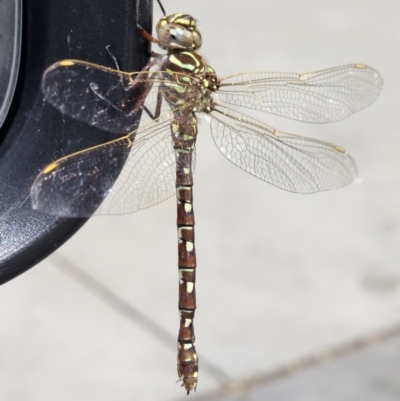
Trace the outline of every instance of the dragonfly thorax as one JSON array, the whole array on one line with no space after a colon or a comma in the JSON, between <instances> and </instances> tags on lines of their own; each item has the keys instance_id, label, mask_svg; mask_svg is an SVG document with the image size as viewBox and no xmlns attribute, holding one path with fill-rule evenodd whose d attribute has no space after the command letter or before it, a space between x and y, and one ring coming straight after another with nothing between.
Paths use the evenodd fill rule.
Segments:
<instances>
[{"instance_id":1,"label":"dragonfly thorax","mask_svg":"<svg viewBox=\"0 0 400 401\"><path fill-rule=\"evenodd\" d=\"M201 55L194 51L185 50L183 51L175 51L168 54L164 55L160 61L160 72L163 76L164 84L163 94L167 101L174 107L183 106L190 109L195 112L210 112L213 106L212 92L217 91L220 85L220 81L215 73L215 71Z\"/></svg>"},{"instance_id":2,"label":"dragonfly thorax","mask_svg":"<svg viewBox=\"0 0 400 401\"><path fill-rule=\"evenodd\" d=\"M180 13L179 13L161 18L156 27L157 36L158 38L160 47L166 50L175 50L182 49L193 50L201 48L202 42L201 34L196 27L196 20L189 15Z\"/></svg>"}]
</instances>

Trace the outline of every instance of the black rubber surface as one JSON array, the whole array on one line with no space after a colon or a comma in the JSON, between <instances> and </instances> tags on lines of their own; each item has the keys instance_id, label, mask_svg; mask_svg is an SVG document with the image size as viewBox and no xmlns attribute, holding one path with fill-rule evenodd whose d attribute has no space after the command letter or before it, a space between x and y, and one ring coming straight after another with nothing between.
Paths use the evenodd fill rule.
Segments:
<instances>
[{"instance_id":1,"label":"black rubber surface","mask_svg":"<svg viewBox=\"0 0 400 401\"><path fill-rule=\"evenodd\" d=\"M6 120L0 132L0 284L14 278L39 262L53 252L69 238L85 223L86 219L63 219L42 214L31 209L29 194L30 187L39 171L53 160L70 153L109 140L108 134L68 118L44 102L40 89L40 83L43 70L56 61L68 58L79 59L111 67L115 64L106 49L107 44L118 60L122 70L133 71L141 70L147 60L149 45L138 35L135 23L135 0L67 0L25 0L23 8L23 26L21 66L15 96ZM141 0L140 23L146 30L151 31L152 0Z\"/></svg>"}]
</instances>

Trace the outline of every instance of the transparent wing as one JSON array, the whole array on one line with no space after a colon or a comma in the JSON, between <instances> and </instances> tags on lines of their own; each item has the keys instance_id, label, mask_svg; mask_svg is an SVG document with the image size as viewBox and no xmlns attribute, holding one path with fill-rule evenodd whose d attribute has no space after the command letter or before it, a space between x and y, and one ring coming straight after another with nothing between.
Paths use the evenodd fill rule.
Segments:
<instances>
[{"instance_id":1,"label":"transparent wing","mask_svg":"<svg viewBox=\"0 0 400 401\"><path fill-rule=\"evenodd\" d=\"M340 188L352 182L357 175L357 168L352 158L340 147L324 142L277 131L265 124L233 110L217 105L215 109L211 114L211 130L215 143L223 155L234 164L253 175L284 190L299 193L309 193Z\"/></svg>"},{"instance_id":2,"label":"transparent wing","mask_svg":"<svg viewBox=\"0 0 400 401\"><path fill-rule=\"evenodd\" d=\"M153 117L156 113L155 110L160 107L160 118L153 120L147 112L143 112L140 128L128 135L101 145L84 150L62 158L45 167L36 179L31 189L32 208L48 214L67 217L90 217L96 210L96 214L122 214L129 213L152 206L175 194L175 159L170 130L170 124L173 114L166 102L162 101L160 106L159 86L161 82L155 82L147 96L144 105Z\"/></svg>"},{"instance_id":3,"label":"transparent wing","mask_svg":"<svg viewBox=\"0 0 400 401\"><path fill-rule=\"evenodd\" d=\"M383 81L378 72L367 66L360 64L352 64L304 74L267 72L242 73L230 76L221 80L222 84L218 92L220 99L226 103L253 109L300 121L314 123L326 123L341 120L371 104L378 96L383 86Z\"/></svg>"},{"instance_id":4,"label":"transparent wing","mask_svg":"<svg viewBox=\"0 0 400 401\"><path fill-rule=\"evenodd\" d=\"M117 180L100 206L96 211L95 215L112 215L133 213L133 212L153 206L176 194L176 161L172 141L170 127L170 121L167 119L157 126L157 133L155 136L152 130L139 132L138 135L145 137L134 144L130 154ZM193 150L192 163L192 170L194 173L195 167L195 150Z\"/></svg>"},{"instance_id":5,"label":"transparent wing","mask_svg":"<svg viewBox=\"0 0 400 401\"><path fill-rule=\"evenodd\" d=\"M73 118L106 131L119 134L130 133L135 129L141 109L142 99L146 87L149 83L149 74L129 73L114 70L101 66L77 60L63 60L52 65L45 72L42 79L42 91L47 101L63 113Z\"/></svg>"},{"instance_id":6,"label":"transparent wing","mask_svg":"<svg viewBox=\"0 0 400 401\"><path fill-rule=\"evenodd\" d=\"M175 85L172 81L169 86L167 80L162 76L161 71L149 71L156 64L156 60L151 61L141 72L124 72L78 60L63 60L52 65L44 72L42 80L42 91L47 101L63 113L75 119L109 132L117 134L128 134L137 128L137 123L142 111L145 100L152 92L154 102L158 93L151 90L155 85L162 94L169 91L169 87ZM188 83L184 89L186 94L190 92L194 93L199 91L198 80L194 77L177 73L177 75L185 75ZM181 87L185 86L180 82Z\"/></svg>"},{"instance_id":7,"label":"transparent wing","mask_svg":"<svg viewBox=\"0 0 400 401\"><path fill-rule=\"evenodd\" d=\"M175 194L176 190L175 183L176 167L175 157L172 142L169 123L167 122L158 127L157 135L151 135L145 139L134 144L129 157L115 183L102 203L96 212L96 215L110 215L131 213L160 203Z\"/></svg>"}]
</instances>

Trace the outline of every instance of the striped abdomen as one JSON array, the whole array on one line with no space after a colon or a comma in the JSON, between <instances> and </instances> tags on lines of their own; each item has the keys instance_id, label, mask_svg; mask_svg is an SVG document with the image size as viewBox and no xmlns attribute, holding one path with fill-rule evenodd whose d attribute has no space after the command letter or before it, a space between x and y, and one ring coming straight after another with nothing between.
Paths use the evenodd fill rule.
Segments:
<instances>
[{"instance_id":1,"label":"striped abdomen","mask_svg":"<svg viewBox=\"0 0 400 401\"><path fill-rule=\"evenodd\" d=\"M197 120L193 111L186 114L177 114L171 125L172 136L176 159L176 181L177 203L178 250L179 285L179 297L180 327L178 337L178 354L177 363L179 377L188 393L197 387L198 361L194 343L195 339L193 324L196 306L195 284L196 274L196 261L194 229L193 192L192 157L197 135Z\"/></svg>"}]
</instances>

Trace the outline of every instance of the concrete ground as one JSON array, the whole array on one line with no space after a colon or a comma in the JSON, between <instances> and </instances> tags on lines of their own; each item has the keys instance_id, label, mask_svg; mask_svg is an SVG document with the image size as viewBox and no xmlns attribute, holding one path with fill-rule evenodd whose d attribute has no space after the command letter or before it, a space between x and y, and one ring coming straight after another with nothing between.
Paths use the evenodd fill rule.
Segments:
<instances>
[{"instance_id":1,"label":"concrete ground","mask_svg":"<svg viewBox=\"0 0 400 401\"><path fill-rule=\"evenodd\" d=\"M198 259L198 308L196 323L197 348L200 360L199 387L192 400L364 400L392 401L400 399L400 265L400 162L399 105L400 81L400 3L389 0L356 0L204 1L188 2L169 0L164 3L168 13L187 12L198 18L203 37L203 54L221 76L242 71L260 70L305 72L348 63L364 63L375 67L385 79L384 92L374 105L344 121L327 125L306 124L258 114L258 118L281 130L336 143L347 149L357 162L362 181L341 190L305 196L283 192L252 177L226 161L215 148L205 120L200 126L195 183L196 238ZM92 218L63 248L27 273L0 288L0 401L126 401L173 401L187 399L177 382L175 338L178 330L175 201L171 199L157 206L129 216Z\"/></svg>"}]
</instances>

